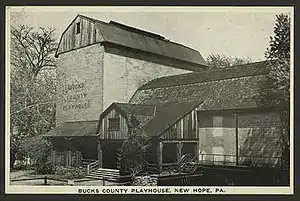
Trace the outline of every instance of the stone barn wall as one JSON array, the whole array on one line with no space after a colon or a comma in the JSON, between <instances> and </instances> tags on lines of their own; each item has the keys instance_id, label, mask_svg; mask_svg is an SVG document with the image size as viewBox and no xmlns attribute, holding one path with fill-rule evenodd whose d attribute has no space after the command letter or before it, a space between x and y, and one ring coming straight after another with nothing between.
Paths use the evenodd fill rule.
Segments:
<instances>
[{"instance_id":1,"label":"stone barn wall","mask_svg":"<svg viewBox=\"0 0 300 201\"><path fill-rule=\"evenodd\" d=\"M150 60L159 60L147 53L147 61L141 58L139 58L142 53L136 52L131 52L127 50L125 57L124 55L123 50L112 49L110 48L108 52L105 52L104 57L104 76L103 85L104 89L103 102L103 109L105 110L111 103L115 101L124 102L129 102L130 98L133 96L137 89L147 82L160 77L173 75L187 73L191 71L181 69L149 61ZM160 62L162 62L160 57Z\"/></svg>"},{"instance_id":2,"label":"stone barn wall","mask_svg":"<svg viewBox=\"0 0 300 201\"><path fill-rule=\"evenodd\" d=\"M103 66L104 48L99 44L96 44L70 51L59 55L58 62L59 83L58 92L57 111L56 116L58 125L66 121L86 121L99 119L99 117L103 109Z\"/></svg>"}]
</instances>

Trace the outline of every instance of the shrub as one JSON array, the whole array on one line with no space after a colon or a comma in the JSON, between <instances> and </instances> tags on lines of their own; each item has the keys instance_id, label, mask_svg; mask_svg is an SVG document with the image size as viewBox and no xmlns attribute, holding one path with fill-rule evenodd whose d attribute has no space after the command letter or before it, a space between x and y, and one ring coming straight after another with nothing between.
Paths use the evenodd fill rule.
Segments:
<instances>
[{"instance_id":1,"label":"shrub","mask_svg":"<svg viewBox=\"0 0 300 201\"><path fill-rule=\"evenodd\" d=\"M33 162L32 167L38 175L39 174L49 174L53 173L53 167L50 156L51 156L52 144L46 139L42 137L38 136L36 137L31 138L31 139L26 141L23 145L23 149L27 156L30 157Z\"/></svg>"},{"instance_id":2,"label":"shrub","mask_svg":"<svg viewBox=\"0 0 300 201\"><path fill-rule=\"evenodd\" d=\"M131 185L136 186L157 186L157 178L152 177L148 176L137 176L139 177L135 177L133 181L133 184Z\"/></svg>"},{"instance_id":3,"label":"shrub","mask_svg":"<svg viewBox=\"0 0 300 201\"><path fill-rule=\"evenodd\" d=\"M128 127L128 139L124 141L121 147L118 152L118 157L120 173L125 175L126 174L131 174L134 176L144 171L144 162L145 164L144 156L148 146L149 148L149 137L144 133L140 127L140 123L136 118L135 116L131 116L130 121Z\"/></svg>"},{"instance_id":4,"label":"shrub","mask_svg":"<svg viewBox=\"0 0 300 201\"><path fill-rule=\"evenodd\" d=\"M57 166L55 171L55 175L60 176L60 178L65 179L77 179L84 178L86 175L86 169L81 167L77 167L67 166L65 167L61 166Z\"/></svg>"}]
</instances>

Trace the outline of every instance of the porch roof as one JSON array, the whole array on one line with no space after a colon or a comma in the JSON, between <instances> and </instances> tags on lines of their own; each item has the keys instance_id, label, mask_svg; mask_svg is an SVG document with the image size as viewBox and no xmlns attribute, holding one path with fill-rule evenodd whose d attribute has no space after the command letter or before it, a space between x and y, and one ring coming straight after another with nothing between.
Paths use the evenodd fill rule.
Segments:
<instances>
[{"instance_id":1,"label":"porch roof","mask_svg":"<svg viewBox=\"0 0 300 201\"><path fill-rule=\"evenodd\" d=\"M173 102L169 102L162 105L158 107L156 115L146 124L143 126L143 130L150 136L158 136L161 134L190 112L202 103L202 102L203 101L200 100L196 101L192 101L179 103Z\"/></svg>"},{"instance_id":2,"label":"porch roof","mask_svg":"<svg viewBox=\"0 0 300 201\"><path fill-rule=\"evenodd\" d=\"M82 121L70 122L66 122L59 126L48 132L43 135L45 137L61 137L76 136L80 137L87 136L96 136L96 132L98 121L99 120L94 120L96 121Z\"/></svg>"}]
</instances>

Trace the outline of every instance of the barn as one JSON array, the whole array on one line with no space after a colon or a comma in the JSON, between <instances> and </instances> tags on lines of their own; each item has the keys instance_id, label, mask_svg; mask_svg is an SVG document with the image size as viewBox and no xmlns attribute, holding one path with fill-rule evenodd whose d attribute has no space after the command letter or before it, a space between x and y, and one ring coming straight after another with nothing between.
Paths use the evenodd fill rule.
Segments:
<instances>
[{"instance_id":1,"label":"barn","mask_svg":"<svg viewBox=\"0 0 300 201\"><path fill-rule=\"evenodd\" d=\"M52 160L55 165L65 165L80 166L87 164L96 167L114 169L118 168L117 154L121 145L129 136L130 118L135 117L141 130L151 139L151 148L146 157L146 161L149 167L153 167L154 171L160 173L171 167L177 166L185 159L202 166L238 168L243 167L277 167L282 165L282 157L286 149L281 144L282 139L281 116L282 108L262 105L259 100L261 88L269 73L267 62L258 62L219 69L210 69L199 52L190 48L170 41L159 35L131 27L112 21L108 23L84 16L78 15L70 24L63 33L57 50L59 79L60 86L57 104L57 127L44 135L55 145L52 154Z\"/></svg>"}]
</instances>

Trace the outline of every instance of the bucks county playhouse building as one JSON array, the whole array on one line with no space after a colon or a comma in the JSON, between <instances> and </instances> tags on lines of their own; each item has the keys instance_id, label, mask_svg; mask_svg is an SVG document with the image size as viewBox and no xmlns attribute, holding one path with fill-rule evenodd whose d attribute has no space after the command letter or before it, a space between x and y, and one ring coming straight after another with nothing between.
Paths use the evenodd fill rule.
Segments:
<instances>
[{"instance_id":1,"label":"bucks county playhouse building","mask_svg":"<svg viewBox=\"0 0 300 201\"><path fill-rule=\"evenodd\" d=\"M128 130L131 116L135 116L144 132L150 137L153 149L148 153L149 157L148 164L153 167L152 172L161 173L164 169L188 162L196 164L216 175L220 172L228 175L228 171L241 172L253 167L260 168L266 167L270 169L281 166L284 151L279 143L282 131L280 124L280 108L268 107L258 104L256 98L259 94L261 82L265 80L269 72L264 62L258 62L232 67L211 70L199 52L183 45L172 42L159 35L134 28L112 21L107 23L78 14L62 34L56 53L58 60L58 68L60 85L57 103L57 127L44 135L55 145L52 155L53 163L60 165L80 165L87 164L89 168L108 170L117 169L117 150L128 137ZM190 156L189 160L182 156Z\"/></svg>"}]
</instances>

